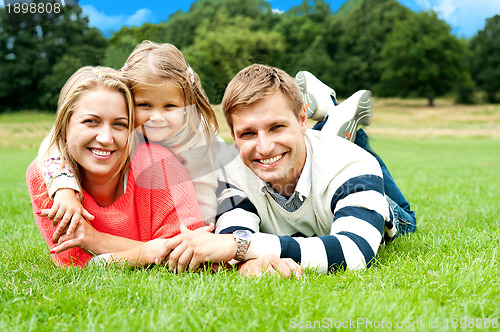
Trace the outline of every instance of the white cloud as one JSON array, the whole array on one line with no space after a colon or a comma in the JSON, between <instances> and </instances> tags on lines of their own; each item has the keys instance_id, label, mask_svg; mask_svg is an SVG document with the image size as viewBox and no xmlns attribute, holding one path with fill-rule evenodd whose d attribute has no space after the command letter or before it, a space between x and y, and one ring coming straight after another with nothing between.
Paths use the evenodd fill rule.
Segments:
<instances>
[{"instance_id":1,"label":"white cloud","mask_svg":"<svg viewBox=\"0 0 500 332\"><path fill-rule=\"evenodd\" d=\"M286 12L283 10L273 8L272 11L272 13L277 14L282 14Z\"/></svg>"},{"instance_id":2,"label":"white cloud","mask_svg":"<svg viewBox=\"0 0 500 332\"><path fill-rule=\"evenodd\" d=\"M98 28L104 32L114 31L118 31L123 25L130 26L139 26L146 22L150 22L154 20L154 16L152 11L148 9L141 9L137 10L134 14L129 16L123 15L108 15L101 11L97 10L94 6L88 5L81 5L83 13L89 17L89 25Z\"/></svg>"},{"instance_id":3,"label":"white cloud","mask_svg":"<svg viewBox=\"0 0 500 332\"><path fill-rule=\"evenodd\" d=\"M475 35L478 30L482 30L484 27L486 19L500 13L500 1L482 0L414 0L415 4L423 10L427 10L431 9L435 11L441 19L445 20L452 27L452 31L460 37L465 37L469 38Z\"/></svg>"}]
</instances>

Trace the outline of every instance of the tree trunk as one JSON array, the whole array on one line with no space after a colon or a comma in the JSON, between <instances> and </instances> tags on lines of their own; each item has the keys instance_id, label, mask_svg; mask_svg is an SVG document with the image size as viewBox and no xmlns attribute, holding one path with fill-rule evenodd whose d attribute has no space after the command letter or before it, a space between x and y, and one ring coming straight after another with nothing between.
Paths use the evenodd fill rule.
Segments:
<instances>
[{"instance_id":1,"label":"tree trunk","mask_svg":"<svg viewBox=\"0 0 500 332\"><path fill-rule=\"evenodd\" d=\"M434 107L434 98L432 97L428 97L428 107Z\"/></svg>"}]
</instances>

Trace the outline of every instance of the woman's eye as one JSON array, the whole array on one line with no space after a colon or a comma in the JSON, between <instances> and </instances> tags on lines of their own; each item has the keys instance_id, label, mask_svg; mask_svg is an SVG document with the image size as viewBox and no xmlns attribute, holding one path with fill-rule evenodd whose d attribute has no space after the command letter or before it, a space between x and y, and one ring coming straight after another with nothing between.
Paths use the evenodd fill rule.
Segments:
<instances>
[{"instance_id":1,"label":"woman's eye","mask_svg":"<svg viewBox=\"0 0 500 332\"><path fill-rule=\"evenodd\" d=\"M93 119L87 119L83 120L83 123L94 124L92 123L97 123L97 121Z\"/></svg>"},{"instance_id":2,"label":"woman's eye","mask_svg":"<svg viewBox=\"0 0 500 332\"><path fill-rule=\"evenodd\" d=\"M125 123L119 122L114 125L125 128L128 128L128 123Z\"/></svg>"}]
</instances>

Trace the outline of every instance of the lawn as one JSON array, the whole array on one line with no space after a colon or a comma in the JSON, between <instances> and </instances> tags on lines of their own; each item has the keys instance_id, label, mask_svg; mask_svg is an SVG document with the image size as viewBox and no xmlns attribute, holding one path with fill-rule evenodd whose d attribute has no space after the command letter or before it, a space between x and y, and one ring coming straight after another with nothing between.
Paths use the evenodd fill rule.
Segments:
<instances>
[{"instance_id":1,"label":"lawn","mask_svg":"<svg viewBox=\"0 0 500 332\"><path fill-rule=\"evenodd\" d=\"M368 130L372 137L372 145L383 158L417 214L419 228L416 234L400 238L380 250L373 267L363 271L318 275L310 271L301 279L284 280L271 277L252 279L241 277L233 272L171 274L162 267L135 270L124 268L61 269L54 266L33 219L24 177L27 166L36 155L39 142L50 128L53 115L31 113L0 116L1 129L0 162L0 231L5 235L0 244L0 330L72 331L83 330L169 330L276 331L302 327L371 330L386 328L414 330L452 330L467 328L497 330L500 313L500 245L500 107L489 105L455 107L443 99L434 109L425 108L425 101L379 100L375 105L375 116ZM221 132L228 139L228 130L223 126Z\"/></svg>"}]
</instances>

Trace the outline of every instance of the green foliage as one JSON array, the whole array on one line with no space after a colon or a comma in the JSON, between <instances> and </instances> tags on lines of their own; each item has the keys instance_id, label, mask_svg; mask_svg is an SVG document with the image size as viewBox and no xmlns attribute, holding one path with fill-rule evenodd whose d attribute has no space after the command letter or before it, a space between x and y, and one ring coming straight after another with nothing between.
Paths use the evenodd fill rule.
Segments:
<instances>
[{"instance_id":1,"label":"green foliage","mask_svg":"<svg viewBox=\"0 0 500 332\"><path fill-rule=\"evenodd\" d=\"M123 65L132 51L140 43L133 35L124 34L118 38L114 36L112 42L110 42L106 50L103 65L111 68L120 69ZM151 40L155 40L147 38L145 39Z\"/></svg>"},{"instance_id":2,"label":"green foliage","mask_svg":"<svg viewBox=\"0 0 500 332\"><path fill-rule=\"evenodd\" d=\"M282 36L276 32L257 28L256 21L252 18L241 16L229 17L229 13L222 11L216 15L217 26L213 25L207 21L198 27L194 44L183 50L188 61L199 74L207 94L212 103L220 103L225 87L238 71L255 62L269 64L276 55L283 51L284 45Z\"/></svg>"},{"instance_id":3,"label":"green foliage","mask_svg":"<svg viewBox=\"0 0 500 332\"><path fill-rule=\"evenodd\" d=\"M456 82L466 78L466 69L463 60L467 48L455 37L450 35L450 28L448 24L438 18L433 11L408 16L404 21L399 21L387 39L382 52L382 63L381 92L391 91L399 96L426 97L429 101L429 106L433 106L433 99L437 96L441 96L449 92Z\"/></svg>"},{"instance_id":4,"label":"green foliage","mask_svg":"<svg viewBox=\"0 0 500 332\"><path fill-rule=\"evenodd\" d=\"M214 29L218 28L220 22L217 21L217 16L222 12L226 13L229 17L241 16L251 18L263 23L266 17L271 11L269 3L264 0L200 0L194 2L191 6L190 10L186 13L180 11L170 16L165 25L163 41L175 44L180 50L193 44L197 37L197 30L200 25L209 25Z\"/></svg>"},{"instance_id":5,"label":"green foliage","mask_svg":"<svg viewBox=\"0 0 500 332\"><path fill-rule=\"evenodd\" d=\"M1 111L7 108L33 108L55 110L59 91L66 80L77 68L86 65L99 65L102 61L107 42L98 30L88 26L88 19L82 15L81 8L76 6L68 13L37 27L13 33L8 24L5 9L0 8L0 57L2 61L0 73L3 78L9 78L0 81L0 104L4 106Z\"/></svg>"},{"instance_id":6,"label":"green foliage","mask_svg":"<svg viewBox=\"0 0 500 332\"><path fill-rule=\"evenodd\" d=\"M331 14L328 6L321 1L316 1L313 5L309 5L305 0L301 5L290 9L289 13L285 14L275 15L275 21L273 25L273 29L284 37L285 41L284 45L285 49L271 64L281 68L293 76L300 70L307 70L312 72L320 79L329 84L333 84L332 76L330 75L334 70L329 51L327 48L331 39L335 39L336 35L328 35L325 30L325 26L330 24L328 20Z\"/></svg>"},{"instance_id":7,"label":"green foliage","mask_svg":"<svg viewBox=\"0 0 500 332\"><path fill-rule=\"evenodd\" d=\"M337 75L343 82L339 87L340 93L348 96L359 89L370 89L375 90L376 84L380 81L381 71L380 65L383 60L382 51L387 37L394 29L396 22L404 20L412 14L410 10L393 0L376 1L372 0L361 0L352 3L349 1L339 10L338 17L340 24L332 27L336 30L330 30L328 34L335 34L339 36L336 45L336 52L333 58L338 67Z\"/></svg>"},{"instance_id":8,"label":"green foliage","mask_svg":"<svg viewBox=\"0 0 500 332\"><path fill-rule=\"evenodd\" d=\"M473 77L479 87L481 87L487 94L488 102L500 102L500 19L500 15L496 15L486 20L485 28L478 33L471 41L470 46L473 53L471 64Z\"/></svg>"},{"instance_id":9,"label":"green foliage","mask_svg":"<svg viewBox=\"0 0 500 332\"><path fill-rule=\"evenodd\" d=\"M458 39L451 35L449 26L431 13L416 14L395 0L349 0L335 13L331 12L329 3L324 0L307 0L283 13L272 12L270 2L263 0L199 0L194 2L188 12L177 11L161 24L147 23L139 27L124 27L107 41L97 29L88 27L88 20L77 5L70 13L36 28L12 33L4 9L0 7L0 77L9 78L0 81L0 104L4 106L1 111L12 109L41 109L54 110L60 88L73 71L83 65L104 65L119 69L137 44L146 39L161 43L168 42L178 46L201 77L203 85L213 103L220 102L226 84L237 71L254 62L269 64L283 69L293 76L300 70L307 70L335 89L340 99L345 98L360 89L370 89L380 96L424 96L432 102L432 98L452 92L459 103L473 103L477 88L485 91L489 102L500 101L500 16L490 17L485 28L471 41Z\"/></svg>"}]
</instances>

